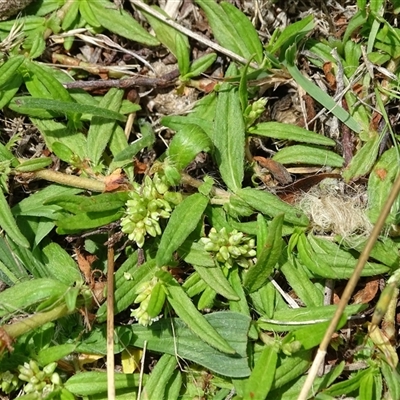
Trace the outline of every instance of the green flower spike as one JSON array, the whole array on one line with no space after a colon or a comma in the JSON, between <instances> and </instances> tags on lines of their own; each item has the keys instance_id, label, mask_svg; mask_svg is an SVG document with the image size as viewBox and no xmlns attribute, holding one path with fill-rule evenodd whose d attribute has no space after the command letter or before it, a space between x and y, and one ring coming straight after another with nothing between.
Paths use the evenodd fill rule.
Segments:
<instances>
[{"instance_id":1,"label":"green flower spike","mask_svg":"<svg viewBox=\"0 0 400 400\"><path fill-rule=\"evenodd\" d=\"M146 326L150 325L159 319L159 315L164 305L166 296L162 283L155 276L149 281L144 282L134 291L138 295L134 301L134 303L140 303L139 307L131 312L131 314L141 325Z\"/></svg>"},{"instance_id":2,"label":"green flower spike","mask_svg":"<svg viewBox=\"0 0 400 400\"><path fill-rule=\"evenodd\" d=\"M200 239L204 246L205 250L211 252L215 253L216 260L220 263L225 265L227 268L231 268L235 263L246 269L254 264L252 259L256 256L255 244L255 240L244 236L244 234L235 230L229 233L223 227L218 233L215 228L211 228L208 237Z\"/></svg>"},{"instance_id":3,"label":"green flower spike","mask_svg":"<svg viewBox=\"0 0 400 400\"><path fill-rule=\"evenodd\" d=\"M55 370L57 366L56 361L47 365L41 370L35 360L30 360L30 362L18 367L19 372L18 378L26 383L23 388L25 393L33 393L39 398L47 398L53 391L57 390L62 383L60 376Z\"/></svg>"},{"instance_id":4,"label":"green flower spike","mask_svg":"<svg viewBox=\"0 0 400 400\"><path fill-rule=\"evenodd\" d=\"M121 228L122 232L128 234L128 238L136 243L139 248L143 247L146 235L156 237L162 233L159 223L159 218L168 219L171 213L173 204L165 199L169 197L168 186L165 177L160 177L157 172L152 179L146 175L143 186L135 184L134 189L129 195L130 199L126 204L126 214L121 220Z\"/></svg>"}]
</instances>

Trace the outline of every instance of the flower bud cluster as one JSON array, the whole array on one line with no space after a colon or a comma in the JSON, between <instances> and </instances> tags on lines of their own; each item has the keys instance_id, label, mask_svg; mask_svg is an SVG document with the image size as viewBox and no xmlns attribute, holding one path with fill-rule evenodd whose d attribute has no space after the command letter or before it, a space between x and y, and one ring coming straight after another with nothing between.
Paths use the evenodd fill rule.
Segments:
<instances>
[{"instance_id":1,"label":"flower bud cluster","mask_svg":"<svg viewBox=\"0 0 400 400\"><path fill-rule=\"evenodd\" d=\"M134 189L129 195L130 199L126 204L126 213L121 220L121 226L122 232L128 234L129 240L135 241L138 247L143 247L146 235L154 237L161 235L161 229L159 222L159 218L169 219L173 206L180 202L180 193L168 192L169 186L165 177L156 173L152 179L147 175L142 186L136 183Z\"/></svg>"},{"instance_id":2,"label":"flower bud cluster","mask_svg":"<svg viewBox=\"0 0 400 400\"><path fill-rule=\"evenodd\" d=\"M22 383L21 382L18 378L18 375L13 373L9 371L5 371L5 372L0 373L0 390L6 394L8 394L16 390L20 387Z\"/></svg>"},{"instance_id":3,"label":"flower bud cluster","mask_svg":"<svg viewBox=\"0 0 400 400\"><path fill-rule=\"evenodd\" d=\"M226 228L222 228L218 233L215 228L211 228L208 237L200 239L204 245L205 250L215 253L216 260L220 263L224 264L227 268L231 268L235 263L244 268L248 268L253 265L253 259L256 255L255 244L255 240L249 237L245 237L243 233L235 230L227 234Z\"/></svg>"},{"instance_id":4,"label":"flower bud cluster","mask_svg":"<svg viewBox=\"0 0 400 400\"><path fill-rule=\"evenodd\" d=\"M249 126L253 124L261 115L265 110L266 102L267 104L267 99L265 98L261 98L254 102L250 105L248 105L244 113L246 122L246 125Z\"/></svg>"},{"instance_id":5,"label":"flower bud cluster","mask_svg":"<svg viewBox=\"0 0 400 400\"><path fill-rule=\"evenodd\" d=\"M148 326L159 319L158 316L161 311L165 301L166 295L162 284L157 277L153 277L150 281L146 281L139 285L139 286L134 292L139 295L135 298L134 303L140 304L138 308L134 310L131 310L131 316L135 318L138 322L140 324L144 326Z\"/></svg>"},{"instance_id":6,"label":"flower bud cluster","mask_svg":"<svg viewBox=\"0 0 400 400\"><path fill-rule=\"evenodd\" d=\"M62 381L59 375L55 370L57 366L57 362L53 362L47 365L41 370L35 360L30 360L28 364L25 362L23 366L18 366L19 373L18 378L24 382L28 382L24 385L23 389L25 393L34 393L38 395L38 398L45 398L57 388L62 385Z\"/></svg>"}]
</instances>

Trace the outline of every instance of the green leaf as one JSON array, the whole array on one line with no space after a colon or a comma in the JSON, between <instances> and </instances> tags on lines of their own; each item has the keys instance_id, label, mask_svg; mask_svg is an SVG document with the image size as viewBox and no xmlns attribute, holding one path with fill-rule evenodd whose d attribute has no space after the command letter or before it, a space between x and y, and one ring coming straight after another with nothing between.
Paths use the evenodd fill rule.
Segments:
<instances>
[{"instance_id":1,"label":"green leaf","mask_svg":"<svg viewBox=\"0 0 400 400\"><path fill-rule=\"evenodd\" d=\"M95 395L103 392L107 392L108 382L106 372L81 372L74 375L65 382L64 387L76 396L86 396ZM139 374L129 374L115 373L114 377L115 389L121 389L128 388L133 389L139 387L139 385L146 382L146 378L142 383ZM90 385L87 383L90 382Z\"/></svg>"},{"instance_id":2,"label":"green leaf","mask_svg":"<svg viewBox=\"0 0 400 400\"><path fill-rule=\"evenodd\" d=\"M150 46L156 46L160 43L151 35L132 17L125 11L123 9L119 10L115 5L115 4L106 0L96 0L88 2L93 13L98 22L105 28L110 31L135 42L141 43Z\"/></svg>"},{"instance_id":3,"label":"green leaf","mask_svg":"<svg viewBox=\"0 0 400 400\"><path fill-rule=\"evenodd\" d=\"M53 160L49 157L41 157L33 159L32 159L21 162L15 169L16 171L23 172L32 172L37 170L42 169L52 164Z\"/></svg>"},{"instance_id":4,"label":"green leaf","mask_svg":"<svg viewBox=\"0 0 400 400\"><path fill-rule=\"evenodd\" d=\"M285 60L283 64L288 70L288 71L295 81L312 97L326 108L330 112L336 116L339 120L345 124L352 130L357 133L360 133L361 129L358 123L350 114L334 101L334 99L305 77L303 75L294 64L295 61L296 45L292 45L287 49L285 56Z\"/></svg>"},{"instance_id":5,"label":"green leaf","mask_svg":"<svg viewBox=\"0 0 400 400\"><path fill-rule=\"evenodd\" d=\"M228 354L218 351L202 340L179 318L164 318L147 327L136 324L126 327L116 327L116 334L126 347L130 345L141 348L145 346L148 350L163 354L166 353L193 362L224 376L236 378L242 378L250 375L246 350L248 342L247 335L251 320L243 314L225 311L208 314L203 317L235 350L235 354ZM106 354L107 348L105 328L95 328L79 345L77 350L82 352L98 354ZM121 346L119 352L125 347Z\"/></svg>"},{"instance_id":6,"label":"green leaf","mask_svg":"<svg viewBox=\"0 0 400 400\"><path fill-rule=\"evenodd\" d=\"M323 294L310 280L307 273L305 271L299 264L298 266L298 260L294 257L289 257L288 261L281 266L280 265L280 270L283 274L291 287L299 298L303 301L306 306L319 306L323 304Z\"/></svg>"},{"instance_id":7,"label":"green leaf","mask_svg":"<svg viewBox=\"0 0 400 400\"><path fill-rule=\"evenodd\" d=\"M11 211L4 194L0 188L0 226L7 234L12 241L19 246L26 248L29 248L30 246L29 242L19 229L14 219Z\"/></svg>"},{"instance_id":8,"label":"green leaf","mask_svg":"<svg viewBox=\"0 0 400 400\"><path fill-rule=\"evenodd\" d=\"M272 159L282 164L322 165L324 166L339 167L339 168L343 166L344 160L341 156L331 151L310 146L302 145L296 145L292 146L289 146L282 149L276 154L275 154Z\"/></svg>"},{"instance_id":9,"label":"green leaf","mask_svg":"<svg viewBox=\"0 0 400 400\"><path fill-rule=\"evenodd\" d=\"M356 180L360 178L360 177L369 173L375 162L378 153L380 140L379 135L375 135L368 140L352 159L349 165L343 172L343 178L348 182L351 180Z\"/></svg>"},{"instance_id":10,"label":"green leaf","mask_svg":"<svg viewBox=\"0 0 400 400\"><path fill-rule=\"evenodd\" d=\"M193 264L194 269L197 271L200 276L214 291L223 296L229 300L238 301L239 297L235 291L231 286L229 282L222 271L221 266L207 267L201 266Z\"/></svg>"},{"instance_id":11,"label":"green leaf","mask_svg":"<svg viewBox=\"0 0 400 400\"><path fill-rule=\"evenodd\" d=\"M164 354L158 361L156 365L152 371L148 380L146 384L143 389L143 397L150 399L163 399L166 387L177 365L177 359L174 355Z\"/></svg>"},{"instance_id":12,"label":"green leaf","mask_svg":"<svg viewBox=\"0 0 400 400\"><path fill-rule=\"evenodd\" d=\"M63 344L49 347L41 349L38 354L36 359L39 364L43 367L53 362L58 361L74 352L76 348L76 344L70 343L72 344Z\"/></svg>"},{"instance_id":13,"label":"green leaf","mask_svg":"<svg viewBox=\"0 0 400 400\"><path fill-rule=\"evenodd\" d=\"M0 91L0 109L1 109L7 105L14 97L18 91L20 87L23 82L22 74L18 71L16 71L5 84L1 86Z\"/></svg>"},{"instance_id":14,"label":"green leaf","mask_svg":"<svg viewBox=\"0 0 400 400\"><path fill-rule=\"evenodd\" d=\"M197 125L187 124L175 134L170 144L167 155L171 160L173 164L178 170L182 170L192 162L200 151L209 151L212 145L212 144L209 138L201 128Z\"/></svg>"},{"instance_id":15,"label":"green leaf","mask_svg":"<svg viewBox=\"0 0 400 400\"><path fill-rule=\"evenodd\" d=\"M44 201L44 205L56 205L71 213L77 214L87 212L101 212L105 211L116 210L124 206L129 197L128 192L117 192L113 193L105 193L98 195L88 197L68 194L56 196Z\"/></svg>"},{"instance_id":16,"label":"green leaf","mask_svg":"<svg viewBox=\"0 0 400 400\"><path fill-rule=\"evenodd\" d=\"M359 371L348 379L344 381L334 384L329 388L324 391L325 394L330 395L335 397L351 393L357 391L360 387L363 378L371 373L371 367L364 370Z\"/></svg>"},{"instance_id":17,"label":"green leaf","mask_svg":"<svg viewBox=\"0 0 400 400\"><path fill-rule=\"evenodd\" d=\"M55 111L60 114L63 115L71 113L76 114L80 114L84 113L99 117L122 121L126 118L121 114L115 111L107 109L106 107L99 107L88 105L80 104L70 101L61 101L53 99L26 97L15 97L13 101L10 105L10 108L20 112L29 113L29 109L42 109L50 111Z\"/></svg>"},{"instance_id":18,"label":"green leaf","mask_svg":"<svg viewBox=\"0 0 400 400\"><path fill-rule=\"evenodd\" d=\"M142 137L138 139L132 143L127 147L115 155L110 165L110 170L112 171L118 168L120 168L132 163L132 159L142 150L147 147L149 147L153 144L155 140L155 136L153 130L145 130L145 133L142 132Z\"/></svg>"},{"instance_id":19,"label":"green leaf","mask_svg":"<svg viewBox=\"0 0 400 400\"><path fill-rule=\"evenodd\" d=\"M97 165L100 161L106 147L116 126L115 118L100 117L93 117L91 123L87 137L87 154L94 165ZM118 112L121 106L124 91L116 88L111 88L100 102L99 106L115 112Z\"/></svg>"},{"instance_id":20,"label":"green leaf","mask_svg":"<svg viewBox=\"0 0 400 400\"><path fill-rule=\"evenodd\" d=\"M79 11L85 21L90 25L95 28L99 28L102 26L101 25L98 21L90 5L90 3L91 2L83 0L85 1L79 1Z\"/></svg>"},{"instance_id":21,"label":"green leaf","mask_svg":"<svg viewBox=\"0 0 400 400\"><path fill-rule=\"evenodd\" d=\"M213 1L201 0L196 0L196 2L205 12L212 31L215 38L220 45L248 59L255 53L250 50L258 47L257 42L260 43L257 33L255 32L256 39L254 45L253 43L249 44L250 38L254 36L255 29L248 20L244 20L248 18L240 12L239 13L233 12L229 6L222 8L222 6ZM261 51L256 50L257 59L262 58L262 48ZM235 26L238 22L240 23L236 26Z\"/></svg>"},{"instance_id":22,"label":"green leaf","mask_svg":"<svg viewBox=\"0 0 400 400\"><path fill-rule=\"evenodd\" d=\"M217 57L217 53L208 53L194 60L190 66L189 72L183 76L181 78L182 81L188 80L191 78L196 77L207 71L209 67L213 64Z\"/></svg>"},{"instance_id":23,"label":"green leaf","mask_svg":"<svg viewBox=\"0 0 400 400\"><path fill-rule=\"evenodd\" d=\"M313 21L314 17L313 15L310 15L305 18L297 22L289 24L278 36L277 40L271 45L267 45L267 51L272 54L274 54L278 51L285 51L290 44L297 42L308 33L313 30L315 25Z\"/></svg>"},{"instance_id":24,"label":"green leaf","mask_svg":"<svg viewBox=\"0 0 400 400\"><path fill-rule=\"evenodd\" d=\"M374 167L369 177L367 193L368 193L368 216L373 224L375 223L379 216L392 188L394 182L400 171L398 150L394 147L384 152ZM389 224L396 223L396 217L398 219L398 215L400 208L400 200L398 199L394 204L386 221Z\"/></svg>"},{"instance_id":25,"label":"green leaf","mask_svg":"<svg viewBox=\"0 0 400 400\"><path fill-rule=\"evenodd\" d=\"M309 307L294 309L276 310L272 319L260 318L257 323L261 329L269 331L283 332L296 330L319 322L328 322L333 316L337 307L336 305L330 305L326 306ZM367 305L363 304L354 304L346 307L344 314L347 316L359 313L366 309Z\"/></svg>"},{"instance_id":26,"label":"green leaf","mask_svg":"<svg viewBox=\"0 0 400 400\"><path fill-rule=\"evenodd\" d=\"M245 386L244 400L265 399L271 389L274 378L278 357L276 346L270 345L264 347Z\"/></svg>"},{"instance_id":27,"label":"green leaf","mask_svg":"<svg viewBox=\"0 0 400 400\"><path fill-rule=\"evenodd\" d=\"M187 36L186 36L164 22L143 11L142 11L155 33L158 40L167 47L176 58L178 62L179 70L181 75L185 75L189 72L190 56L189 52L190 48L189 42ZM169 19L168 14L160 8L156 6L151 7Z\"/></svg>"},{"instance_id":28,"label":"green leaf","mask_svg":"<svg viewBox=\"0 0 400 400\"><path fill-rule=\"evenodd\" d=\"M67 10L64 16L61 27L63 31L68 31L73 25L77 23L79 7L80 7L80 3L82 3L82 1L75 1L77 2L73 2Z\"/></svg>"},{"instance_id":29,"label":"green leaf","mask_svg":"<svg viewBox=\"0 0 400 400\"><path fill-rule=\"evenodd\" d=\"M68 286L59 281L48 278L40 278L31 280L18 283L12 287L7 289L0 293L0 317L14 314L50 298L58 299L62 299L64 295L68 290ZM24 296L20 296L22 292Z\"/></svg>"},{"instance_id":30,"label":"green leaf","mask_svg":"<svg viewBox=\"0 0 400 400\"><path fill-rule=\"evenodd\" d=\"M192 361L207 368L219 374L231 377L244 377L250 374L247 362L246 348L247 344L247 333L251 319L238 313L226 312L211 313L204 316L205 321L223 337L236 350L234 355L219 352L203 341L195 334L179 319L164 319L154 323L151 327L147 328L140 326L135 326L134 332L135 334L133 345L142 347L146 341L148 350L169 354ZM173 326L173 331L171 331L171 323Z\"/></svg>"},{"instance_id":31,"label":"green leaf","mask_svg":"<svg viewBox=\"0 0 400 400\"><path fill-rule=\"evenodd\" d=\"M268 227L268 231L267 238L260 255L257 260L257 262L254 266L250 268L245 276L243 284L246 289L251 293L259 289L264 285L265 285L280 257L282 252L283 242L281 236L282 236L283 214L280 214L272 220Z\"/></svg>"},{"instance_id":32,"label":"green leaf","mask_svg":"<svg viewBox=\"0 0 400 400\"><path fill-rule=\"evenodd\" d=\"M279 357L275 374L275 378L272 384L271 390L279 388L288 383L292 381L303 374L308 369L311 362L312 353L309 349L304 351L301 351L292 356L287 356Z\"/></svg>"},{"instance_id":33,"label":"green leaf","mask_svg":"<svg viewBox=\"0 0 400 400\"><path fill-rule=\"evenodd\" d=\"M44 120L36 118L31 118L31 120L41 133L50 151L52 151L53 144L59 142L63 144L73 151L80 159L84 159L86 155L86 139L84 135L78 131L74 130L71 126L67 127L62 123L51 120Z\"/></svg>"},{"instance_id":34,"label":"green leaf","mask_svg":"<svg viewBox=\"0 0 400 400\"><path fill-rule=\"evenodd\" d=\"M102 226L107 225L112 222L119 220L123 215L125 211L112 209L108 211L98 212L80 213L76 215L69 217L65 217L61 219L56 222L58 234L70 234L77 233L95 228Z\"/></svg>"},{"instance_id":35,"label":"green leaf","mask_svg":"<svg viewBox=\"0 0 400 400\"><path fill-rule=\"evenodd\" d=\"M400 381L398 378L398 367L396 373L394 373L393 368L383 360L381 362L381 366L380 366L383 377L387 386L392 399L395 399L400 398Z\"/></svg>"},{"instance_id":36,"label":"green leaf","mask_svg":"<svg viewBox=\"0 0 400 400\"><path fill-rule=\"evenodd\" d=\"M265 137L269 137L281 140L287 140L307 143L316 145L329 146L334 146L336 145L335 141L320 134L315 133L300 127L294 125L277 122L265 122L256 125L249 130L249 134L254 134Z\"/></svg>"},{"instance_id":37,"label":"green leaf","mask_svg":"<svg viewBox=\"0 0 400 400\"><path fill-rule=\"evenodd\" d=\"M245 130L239 98L237 91L225 84L218 95L215 122L214 120L214 133L212 139L215 149L215 156L222 178L229 189L234 192L240 189L244 174L244 158Z\"/></svg>"},{"instance_id":38,"label":"green leaf","mask_svg":"<svg viewBox=\"0 0 400 400\"><path fill-rule=\"evenodd\" d=\"M164 282L167 292L167 299L170 304L178 316L187 324L189 328L205 342L220 351L229 354L235 354L235 350L228 343L209 323L199 311L195 307L190 299L182 288L170 274L161 270L156 273L156 276Z\"/></svg>"},{"instance_id":39,"label":"green leaf","mask_svg":"<svg viewBox=\"0 0 400 400\"><path fill-rule=\"evenodd\" d=\"M37 97L41 97L70 103L74 101L65 87L59 82L51 68L43 66L35 62L26 60L24 64L29 72L26 81L27 86L29 91L28 83L33 79L37 80L37 83L41 85L44 94L40 96L31 93L32 96Z\"/></svg>"},{"instance_id":40,"label":"green leaf","mask_svg":"<svg viewBox=\"0 0 400 400\"><path fill-rule=\"evenodd\" d=\"M185 262L189 264L202 266L207 267L215 267L215 263L212 256L210 252L207 252L202 244L198 242L194 242L190 240L186 240L178 250L179 255Z\"/></svg>"},{"instance_id":41,"label":"green leaf","mask_svg":"<svg viewBox=\"0 0 400 400\"><path fill-rule=\"evenodd\" d=\"M224 1L220 3L220 4L227 17L234 27L237 33L236 38L240 44L240 50L245 57L249 59L253 56L258 64L261 64L263 60L263 47L256 30L251 22L246 15L233 5ZM247 57L246 54L250 54Z\"/></svg>"},{"instance_id":42,"label":"green leaf","mask_svg":"<svg viewBox=\"0 0 400 400\"><path fill-rule=\"evenodd\" d=\"M4 62L0 68L0 89L3 90L9 85L10 80L14 80L13 79L14 76L18 75L17 71L23 62L24 62L25 58L24 56L20 55L21 56L16 56L9 58L5 63Z\"/></svg>"},{"instance_id":43,"label":"green leaf","mask_svg":"<svg viewBox=\"0 0 400 400\"><path fill-rule=\"evenodd\" d=\"M156 268L156 261L151 259L138 267L137 262L137 253L134 253L125 261L115 274L114 308L114 313L117 314L131 306L135 298L137 297L136 290L142 282L148 281L152 279ZM97 322L104 322L107 317L107 307L105 302L97 311Z\"/></svg>"},{"instance_id":44,"label":"green leaf","mask_svg":"<svg viewBox=\"0 0 400 400\"><path fill-rule=\"evenodd\" d=\"M289 349L291 344L296 344L296 342L300 345L301 343L301 349L307 350L312 349L317 346L321 342L328 327L331 321L327 321L325 322L315 323L310 325L288 333L282 341L281 345L284 350L286 354L290 353ZM345 317L342 317L337 325L336 330L341 329L347 322ZM293 351L294 354L297 351Z\"/></svg>"},{"instance_id":45,"label":"green leaf","mask_svg":"<svg viewBox=\"0 0 400 400\"><path fill-rule=\"evenodd\" d=\"M60 209L60 207L53 205L44 205L45 201L51 203L51 199L59 196L68 195L72 196L81 192L83 190L66 187L54 184L46 187L34 193L22 200L16 205L13 207L12 211L15 216L30 216L43 217L51 219L55 218L54 213Z\"/></svg>"},{"instance_id":46,"label":"green leaf","mask_svg":"<svg viewBox=\"0 0 400 400\"><path fill-rule=\"evenodd\" d=\"M173 211L161 239L156 257L157 264L161 267L169 263L172 257L174 251L178 249L189 235L193 232L201 218L208 203L208 199L199 193L196 193L183 200Z\"/></svg>"},{"instance_id":47,"label":"green leaf","mask_svg":"<svg viewBox=\"0 0 400 400\"><path fill-rule=\"evenodd\" d=\"M284 213L284 221L300 226L308 226L309 222L308 218L299 210L281 200L276 196L268 192L258 190L251 188L244 188L237 192L238 197L243 200L256 210L264 214L274 217L280 214Z\"/></svg>"},{"instance_id":48,"label":"green leaf","mask_svg":"<svg viewBox=\"0 0 400 400\"><path fill-rule=\"evenodd\" d=\"M83 282L82 277L79 269L76 263L66 251L58 244L54 242L51 242L43 247L44 260L43 261L48 267L49 274L54 278L68 285L72 285L77 282Z\"/></svg>"}]
</instances>

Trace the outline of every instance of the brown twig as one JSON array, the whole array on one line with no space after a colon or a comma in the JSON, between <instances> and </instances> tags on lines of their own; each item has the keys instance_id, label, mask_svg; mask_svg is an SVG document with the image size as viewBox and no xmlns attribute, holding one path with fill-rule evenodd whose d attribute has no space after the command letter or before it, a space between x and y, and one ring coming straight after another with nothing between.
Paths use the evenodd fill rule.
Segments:
<instances>
[{"instance_id":1,"label":"brown twig","mask_svg":"<svg viewBox=\"0 0 400 400\"><path fill-rule=\"evenodd\" d=\"M77 88L92 89L115 88L120 88L124 89L134 87L140 87L163 88L173 86L177 77L179 76L179 71L175 70L173 75L169 74L166 78L153 78L140 75L123 79L98 80L88 81L77 81L65 83L62 85L66 88L70 89Z\"/></svg>"}]
</instances>

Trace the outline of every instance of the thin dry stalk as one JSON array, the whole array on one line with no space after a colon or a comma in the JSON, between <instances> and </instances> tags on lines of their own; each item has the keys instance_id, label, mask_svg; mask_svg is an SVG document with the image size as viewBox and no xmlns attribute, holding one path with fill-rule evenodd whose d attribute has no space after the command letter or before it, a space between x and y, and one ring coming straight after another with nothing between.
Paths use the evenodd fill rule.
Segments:
<instances>
[{"instance_id":1,"label":"thin dry stalk","mask_svg":"<svg viewBox=\"0 0 400 400\"><path fill-rule=\"evenodd\" d=\"M115 400L115 376L114 353L114 251L112 237L112 232L109 235L108 247L107 270L107 378L108 400Z\"/></svg>"},{"instance_id":2,"label":"thin dry stalk","mask_svg":"<svg viewBox=\"0 0 400 400\"><path fill-rule=\"evenodd\" d=\"M385 223L386 219L389 214L393 204L400 192L400 174L399 174L394 184L386 202L373 229L364 249L360 255L358 262L352 275L346 286L335 313L321 343L316 356L310 369L306 380L299 395L298 400L305 400L308 398L308 394L317 375L319 368L325 357L332 336L335 331L340 319L357 284L363 269L369 257L369 255Z\"/></svg>"}]
</instances>

